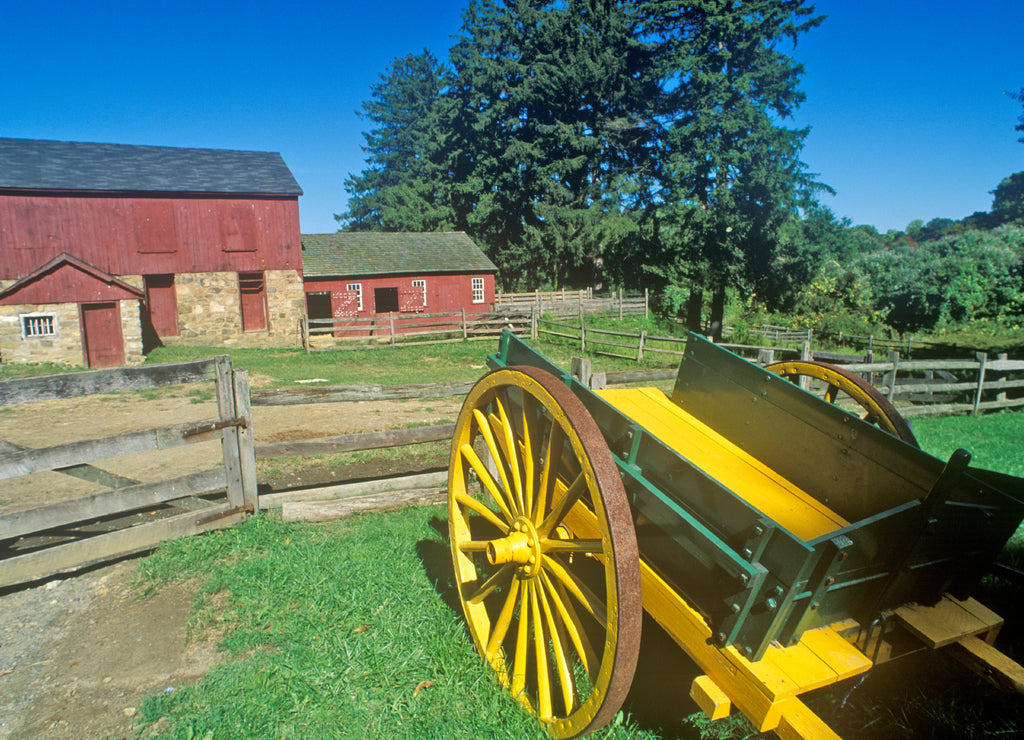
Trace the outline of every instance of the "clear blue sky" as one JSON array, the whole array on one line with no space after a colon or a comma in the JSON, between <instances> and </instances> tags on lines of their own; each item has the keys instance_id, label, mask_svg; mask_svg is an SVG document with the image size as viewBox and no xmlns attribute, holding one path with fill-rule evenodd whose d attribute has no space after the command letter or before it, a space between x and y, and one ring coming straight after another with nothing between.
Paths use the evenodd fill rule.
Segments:
<instances>
[{"instance_id":1,"label":"clear blue sky","mask_svg":"<svg viewBox=\"0 0 1024 740\"><path fill-rule=\"evenodd\" d=\"M345 210L344 179L364 166L362 133L367 124L355 115L391 59L428 48L443 58L459 25L463 0L237 2L134 0L3 0L0 6L0 136L280 152L306 194L299 200L303 233L336 231L334 214ZM942 0L818 0L817 10L830 18L802 39L795 53L807 68L802 87L808 97L792 125L811 126L802 160L838 193L821 199L838 215L885 230L905 227L912 219L959 218L991 207L991 192L1003 177L1024 169L1024 146L1013 129L1023 107L1002 93L1024 88L1024 0L993 0L972 4Z\"/></svg>"}]
</instances>

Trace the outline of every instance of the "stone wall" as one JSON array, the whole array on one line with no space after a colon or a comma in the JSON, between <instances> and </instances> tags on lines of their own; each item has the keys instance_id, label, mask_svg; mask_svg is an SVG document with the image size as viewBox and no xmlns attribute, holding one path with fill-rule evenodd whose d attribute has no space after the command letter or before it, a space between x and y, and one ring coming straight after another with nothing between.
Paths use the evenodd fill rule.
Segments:
<instances>
[{"instance_id":1,"label":"stone wall","mask_svg":"<svg viewBox=\"0 0 1024 740\"><path fill-rule=\"evenodd\" d=\"M175 276L175 290L178 310L179 336L163 339L166 344L220 347L247 347L260 348L301 346L300 318L305 315L305 301L303 283L297 271L293 270L265 271L267 329L243 332L241 326L241 307L237 273L230 272L181 274Z\"/></svg>"},{"instance_id":2,"label":"stone wall","mask_svg":"<svg viewBox=\"0 0 1024 740\"><path fill-rule=\"evenodd\" d=\"M0 305L0 362L27 363L49 363L84 366L85 358L80 320L79 304L73 303L32 305L24 304ZM141 364L144 360L141 329L141 302L136 299L119 300L125 365ZM23 338L21 318L23 314L54 314L56 318L55 336L48 336Z\"/></svg>"},{"instance_id":3,"label":"stone wall","mask_svg":"<svg viewBox=\"0 0 1024 740\"><path fill-rule=\"evenodd\" d=\"M73 303L59 304L21 305L0 305L0 361L20 363L55 363L82 366L84 361L78 305ZM40 314L51 313L56 315L55 336L22 338L21 314Z\"/></svg>"}]
</instances>

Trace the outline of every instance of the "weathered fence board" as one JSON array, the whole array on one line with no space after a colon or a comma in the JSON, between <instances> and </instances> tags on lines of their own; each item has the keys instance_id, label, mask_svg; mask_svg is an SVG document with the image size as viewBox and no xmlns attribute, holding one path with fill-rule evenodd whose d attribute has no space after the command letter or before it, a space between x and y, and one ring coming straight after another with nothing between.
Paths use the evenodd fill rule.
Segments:
<instances>
[{"instance_id":1,"label":"weathered fence board","mask_svg":"<svg viewBox=\"0 0 1024 740\"><path fill-rule=\"evenodd\" d=\"M273 389L257 389L252 391L252 402L253 406L276 405L294 405L310 403L382 400L396 400L420 398L436 398L466 395L476 381L461 381L450 383L416 384L397 386L369 385L332 386Z\"/></svg>"},{"instance_id":2,"label":"weathered fence board","mask_svg":"<svg viewBox=\"0 0 1024 740\"><path fill-rule=\"evenodd\" d=\"M120 557L148 550L160 542L232 525L244 519L252 510L247 507L240 509L226 503L198 512L190 512L107 533L30 552L3 560L0 570L0 588L43 578L56 574L79 569L116 557Z\"/></svg>"},{"instance_id":3,"label":"weathered fence board","mask_svg":"<svg viewBox=\"0 0 1024 740\"><path fill-rule=\"evenodd\" d=\"M226 486L226 476L222 467L185 475L170 480L153 483L144 483L14 512L0 518L0 540L23 536L42 530L71 525L83 521L163 503L175 499L219 489Z\"/></svg>"},{"instance_id":4,"label":"weathered fence board","mask_svg":"<svg viewBox=\"0 0 1024 740\"><path fill-rule=\"evenodd\" d=\"M207 381L214 377L216 365L213 358L189 362L69 373L31 378L0 381L0 406L11 405L111 392L136 390L157 387Z\"/></svg>"},{"instance_id":5,"label":"weathered fence board","mask_svg":"<svg viewBox=\"0 0 1024 740\"><path fill-rule=\"evenodd\" d=\"M258 508L256 471L247 373L233 370L227 355L203 361L68 374L3 382L0 392L0 406L94 394L214 380L219 417L31 449L5 442L0 447L0 480L53 469L107 486L112 490L32 508L0 514L0 538L11 555L0 561L0 588L22 583L148 549L163 540L235 523ZM177 447L209 439L221 439L222 467L158 482L142 483L92 467L90 462ZM124 525L141 510L154 507L155 517L143 523ZM60 538L72 537L74 541L52 544L52 531L60 528ZM121 528L96 534L96 523ZM199 500L196 495L213 493L218 500Z\"/></svg>"},{"instance_id":6,"label":"weathered fence board","mask_svg":"<svg viewBox=\"0 0 1024 740\"><path fill-rule=\"evenodd\" d=\"M203 422L192 422L119 434L103 438L86 440L43 448L26 449L0 457L0 480L58 468L139 453L173 448L208 438L204 435L188 434L194 430L217 423L216 418Z\"/></svg>"},{"instance_id":7,"label":"weathered fence board","mask_svg":"<svg viewBox=\"0 0 1024 740\"><path fill-rule=\"evenodd\" d=\"M445 440L450 440L455 430L455 424L439 425L354 434L312 439L270 443L256 447L255 451L256 457L261 458L331 454L400 446Z\"/></svg>"}]
</instances>

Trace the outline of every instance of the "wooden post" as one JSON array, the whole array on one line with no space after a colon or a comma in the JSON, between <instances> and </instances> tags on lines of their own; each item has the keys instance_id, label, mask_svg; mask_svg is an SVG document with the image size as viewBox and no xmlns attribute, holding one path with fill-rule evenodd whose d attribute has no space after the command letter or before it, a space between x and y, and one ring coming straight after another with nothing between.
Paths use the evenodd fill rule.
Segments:
<instances>
[{"instance_id":1,"label":"wooden post","mask_svg":"<svg viewBox=\"0 0 1024 740\"><path fill-rule=\"evenodd\" d=\"M649 293L648 288L645 287L644 292L644 317L645 319L649 318Z\"/></svg>"},{"instance_id":2,"label":"wooden post","mask_svg":"<svg viewBox=\"0 0 1024 740\"><path fill-rule=\"evenodd\" d=\"M637 357L636 360L639 364L643 359L643 351L646 338L647 334L647 330L641 330L638 343Z\"/></svg>"},{"instance_id":3,"label":"wooden post","mask_svg":"<svg viewBox=\"0 0 1024 740\"><path fill-rule=\"evenodd\" d=\"M573 357L571 361L571 375L575 378L585 387L590 388L593 374L591 359L583 357Z\"/></svg>"},{"instance_id":4,"label":"wooden post","mask_svg":"<svg viewBox=\"0 0 1024 740\"><path fill-rule=\"evenodd\" d=\"M299 321L300 323L300 329L302 345L303 349L308 353L310 351L309 338L309 329L306 317L300 317Z\"/></svg>"},{"instance_id":5,"label":"wooden post","mask_svg":"<svg viewBox=\"0 0 1024 740\"><path fill-rule=\"evenodd\" d=\"M618 317L621 321L623 317L623 289L620 287L618 296L619 300Z\"/></svg>"},{"instance_id":6,"label":"wooden post","mask_svg":"<svg viewBox=\"0 0 1024 740\"><path fill-rule=\"evenodd\" d=\"M893 399L896 382L900 353L895 350L891 350L888 355L888 361L892 363L892 370L886 374L883 383L887 383L888 387L887 397L891 404Z\"/></svg>"},{"instance_id":7,"label":"wooden post","mask_svg":"<svg viewBox=\"0 0 1024 740\"><path fill-rule=\"evenodd\" d=\"M581 343L581 351L586 351L586 330L582 312L581 310L580 317L580 329L581 335L580 339Z\"/></svg>"},{"instance_id":8,"label":"wooden post","mask_svg":"<svg viewBox=\"0 0 1024 740\"><path fill-rule=\"evenodd\" d=\"M258 511L258 479L255 456L254 433L252 427L251 398L248 373L245 369L232 372L233 382L233 392L237 417L245 421L245 426L237 428L238 434L239 465L241 476L243 501L245 505L251 505L253 513Z\"/></svg>"},{"instance_id":9,"label":"wooden post","mask_svg":"<svg viewBox=\"0 0 1024 740\"><path fill-rule=\"evenodd\" d=\"M1006 391L1002 390L997 393L996 402L1003 403L1007 400ZM996 387L1006 384L1006 375L1001 373L995 382ZM1008 361L1008 353L1001 353L997 355L997 361Z\"/></svg>"},{"instance_id":10,"label":"wooden post","mask_svg":"<svg viewBox=\"0 0 1024 740\"><path fill-rule=\"evenodd\" d=\"M394 312L389 312L389 322L390 338L391 346L395 346L395 335L394 316Z\"/></svg>"},{"instance_id":11,"label":"wooden post","mask_svg":"<svg viewBox=\"0 0 1024 740\"><path fill-rule=\"evenodd\" d=\"M771 365L774 361L774 349L770 348L762 348L758 350L758 356L757 361L759 365L764 366Z\"/></svg>"},{"instance_id":12,"label":"wooden post","mask_svg":"<svg viewBox=\"0 0 1024 740\"><path fill-rule=\"evenodd\" d=\"M462 338L465 342L468 338L468 329L466 317L466 312L464 306L461 309L461 318Z\"/></svg>"},{"instance_id":13,"label":"wooden post","mask_svg":"<svg viewBox=\"0 0 1024 740\"><path fill-rule=\"evenodd\" d=\"M227 483L227 496L231 505L236 508L244 506L246 502L243 484L243 473L241 469L239 445L239 428L235 426L228 426L223 429L222 446L222 453ZM229 356L217 356L215 360L217 377L215 382L219 421L226 422L237 418L231 363Z\"/></svg>"},{"instance_id":14,"label":"wooden post","mask_svg":"<svg viewBox=\"0 0 1024 740\"><path fill-rule=\"evenodd\" d=\"M975 355L979 363L978 382L975 396L973 404L972 415L977 415L982 396L984 382L986 371L987 357L987 353L980 352Z\"/></svg>"},{"instance_id":15,"label":"wooden post","mask_svg":"<svg viewBox=\"0 0 1024 740\"><path fill-rule=\"evenodd\" d=\"M538 307L534 304L531 311L531 340L537 340L539 335L539 314Z\"/></svg>"},{"instance_id":16,"label":"wooden post","mask_svg":"<svg viewBox=\"0 0 1024 740\"><path fill-rule=\"evenodd\" d=\"M577 292L577 298L580 316L582 322L583 310L583 291L582 289Z\"/></svg>"},{"instance_id":17,"label":"wooden post","mask_svg":"<svg viewBox=\"0 0 1024 740\"><path fill-rule=\"evenodd\" d=\"M811 344L809 340L802 344L800 359L803 361L813 361L813 354L811 350Z\"/></svg>"}]
</instances>

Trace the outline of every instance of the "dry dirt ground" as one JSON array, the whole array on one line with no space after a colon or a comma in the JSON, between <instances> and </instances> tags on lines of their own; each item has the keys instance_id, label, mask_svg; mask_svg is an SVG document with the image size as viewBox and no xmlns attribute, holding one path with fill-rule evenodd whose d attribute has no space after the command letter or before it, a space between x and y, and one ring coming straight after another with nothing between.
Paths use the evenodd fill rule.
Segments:
<instances>
[{"instance_id":1,"label":"dry dirt ground","mask_svg":"<svg viewBox=\"0 0 1024 740\"><path fill-rule=\"evenodd\" d=\"M131 559L80 574L0 594L0 738L111 738L148 737L162 728L138 726L137 707L144 695L175 689L199 677L217 660L216 639L186 641L186 627L194 594L188 586L172 585L145 599L129 586L137 562ZM196 403L183 391L146 399L135 393L31 404L0 410L0 443L39 447L217 416L213 400ZM456 419L461 398L416 401L361 402L253 408L255 444L400 428L412 423L444 423ZM155 481L217 466L220 456L218 441L94 463L109 472L138 481ZM426 456L407 455L385 462L364 462L332 471L319 467L261 476L261 491L417 471L443 464L443 456ZM97 492L104 487L55 472L47 472L0 482L0 513Z\"/></svg>"}]
</instances>

